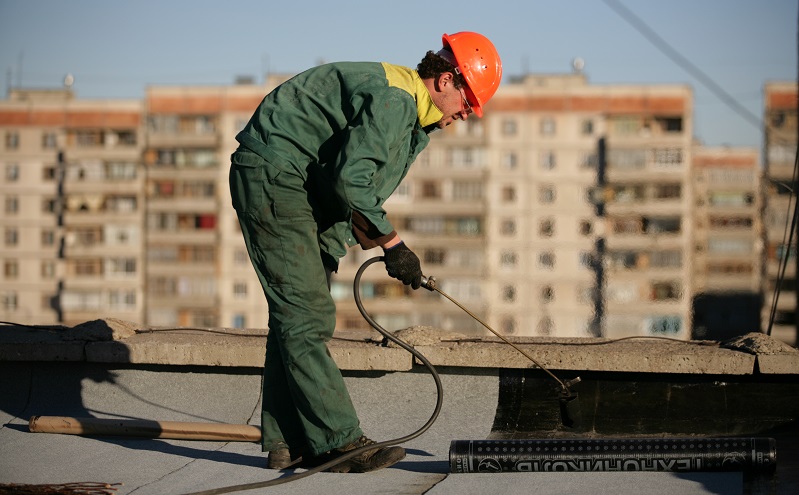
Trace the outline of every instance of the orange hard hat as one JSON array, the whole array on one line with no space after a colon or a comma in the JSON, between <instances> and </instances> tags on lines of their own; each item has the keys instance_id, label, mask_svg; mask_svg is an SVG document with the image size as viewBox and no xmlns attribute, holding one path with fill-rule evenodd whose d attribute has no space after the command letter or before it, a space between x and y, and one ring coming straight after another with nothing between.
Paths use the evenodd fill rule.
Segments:
<instances>
[{"instance_id":1,"label":"orange hard hat","mask_svg":"<svg viewBox=\"0 0 799 495\"><path fill-rule=\"evenodd\" d=\"M496 92L500 84L502 73L502 64L497 50L488 38L476 32L463 31L449 35L442 34L443 49L437 54L451 63L465 78L467 87L465 92L470 105L477 116L482 118L483 112L482 107Z\"/></svg>"}]
</instances>

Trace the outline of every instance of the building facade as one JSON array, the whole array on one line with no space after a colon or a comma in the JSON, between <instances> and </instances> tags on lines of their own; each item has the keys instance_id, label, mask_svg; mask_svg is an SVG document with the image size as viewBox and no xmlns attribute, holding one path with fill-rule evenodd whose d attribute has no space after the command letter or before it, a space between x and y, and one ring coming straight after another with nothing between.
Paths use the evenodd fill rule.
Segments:
<instances>
[{"instance_id":1,"label":"building facade","mask_svg":"<svg viewBox=\"0 0 799 495\"><path fill-rule=\"evenodd\" d=\"M87 101L75 99L71 91L66 90L12 90L7 101L0 103L0 132L5 136L2 154L3 178L0 187L4 205L2 224L4 238L0 251L4 267L0 313L4 319L22 323L77 323L96 318L98 314L112 314L119 318L141 321L143 314L142 240L144 232L142 228L141 123L141 101Z\"/></svg>"},{"instance_id":2,"label":"building facade","mask_svg":"<svg viewBox=\"0 0 799 495\"><path fill-rule=\"evenodd\" d=\"M766 208L764 220L766 235L765 299L763 321L765 330L785 342L797 343L796 250L796 234L790 244L786 235L795 216L797 184L796 180L797 152L797 90L795 82L768 82L764 88L764 122L765 126L764 151L764 167L766 178L764 185Z\"/></svg>"},{"instance_id":3,"label":"building facade","mask_svg":"<svg viewBox=\"0 0 799 495\"><path fill-rule=\"evenodd\" d=\"M758 291L762 281L757 240L761 205L755 150L707 150L693 142L693 95L684 85L592 85L580 71L571 74L527 75L502 85L481 119L472 118L437 132L399 189L385 204L392 222L421 260L426 275L436 277L440 287L501 333L517 336L624 336L649 335L691 338L695 297L712 289ZM24 323L76 323L108 315L156 326L266 328L269 311L248 257L229 198L227 174L236 136L265 94L288 76L275 76L263 85L245 84L217 87L149 87L143 101L81 101L68 91L12 93L0 106L0 131L6 138L0 157L5 175L0 190L5 205L1 318ZM423 324L477 336L486 333L481 325L435 292L411 290L387 276L381 265L365 271L359 288L369 311L388 330ZM352 279L363 262L383 252L355 247L343 260L330 288L338 307L338 329L369 328L354 305ZM751 248L745 254L728 252L744 241Z\"/></svg>"}]
</instances>

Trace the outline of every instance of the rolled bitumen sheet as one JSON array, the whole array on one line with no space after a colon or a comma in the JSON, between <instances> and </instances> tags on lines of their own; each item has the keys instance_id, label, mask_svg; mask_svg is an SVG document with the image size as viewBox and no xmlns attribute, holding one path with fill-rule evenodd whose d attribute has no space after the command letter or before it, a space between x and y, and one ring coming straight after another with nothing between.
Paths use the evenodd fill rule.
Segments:
<instances>
[{"instance_id":1,"label":"rolled bitumen sheet","mask_svg":"<svg viewBox=\"0 0 799 495\"><path fill-rule=\"evenodd\" d=\"M776 467L776 441L772 438L607 438L601 439L475 440L453 440L449 450L450 469L452 473L543 472L619 471L655 471L678 472L711 471L773 472Z\"/></svg>"}]
</instances>

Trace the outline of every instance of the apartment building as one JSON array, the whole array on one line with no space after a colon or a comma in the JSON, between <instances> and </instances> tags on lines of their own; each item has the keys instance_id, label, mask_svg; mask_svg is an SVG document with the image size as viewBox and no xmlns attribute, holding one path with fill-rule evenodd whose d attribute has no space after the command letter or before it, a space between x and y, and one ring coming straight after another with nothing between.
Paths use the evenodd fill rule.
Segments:
<instances>
[{"instance_id":1,"label":"apartment building","mask_svg":"<svg viewBox=\"0 0 799 495\"><path fill-rule=\"evenodd\" d=\"M149 325L195 327L265 327L268 313L258 280L250 264L237 219L230 203L228 176L230 155L237 147L235 136L244 126L267 91L261 86L246 84L223 87L149 87L145 99L147 139L144 148L146 179L146 237L144 245L146 256L145 286L147 297L145 320Z\"/></svg>"},{"instance_id":2,"label":"apartment building","mask_svg":"<svg viewBox=\"0 0 799 495\"><path fill-rule=\"evenodd\" d=\"M419 253L426 273L437 277L443 290L470 308L499 332L521 336L591 336L664 335L684 338L690 335L691 273L692 233L690 164L692 125L692 94L686 86L593 86L582 73L559 75L530 75L503 85L487 107L486 116L435 133L427 150L420 156L397 195L386 204L389 216L412 248ZM417 324L479 334L486 333L470 317L433 292L412 293L379 275L384 281L369 279L367 291L381 300L369 302L370 308L394 329ZM352 291L343 283L338 289L341 322L357 324L358 316L347 302ZM340 280L350 280L356 266L369 254L359 254L340 270Z\"/></svg>"},{"instance_id":3,"label":"apartment building","mask_svg":"<svg viewBox=\"0 0 799 495\"><path fill-rule=\"evenodd\" d=\"M690 338L695 296L718 290L758 290L757 212L761 204L752 178L754 154L751 150L705 149L692 143L693 93L684 85L592 85L581 72L568 74L528 75L502 85L481 119L472 118L436 132L397 192L386 202L389 218L420 257L426 275L436 277L440 287L501 333L518 336L604 336L657 335ZM276 75L263 85L148 87L144 101L77 101L70 91L14 93L0 104L0 130L6 137L0 160L5 171L0 190L5 207L2 293L3 319L29 323L76 322L109 315L155 326L266 327L268 313L261 289L250 263L229 198L228 180L229 156L238 145L234 139L266 92L289 76ZM422 324L473 335L486 334L481 325L436 292L414 291L387 276L381 263L365 271L359 288L369 313L389 330ZM344 259L332 283L339 329L368 328L353 302L353 277L364 261L383 252L354 247ZM751 249L746 253L729 252L745 241Z\"/></svg>"},{"instance_id":4,"label":"apartment building","mask_svg":"<svg viewBox=\"0 0 799 495\"><path fill-rule=\"evenodd\" d=\"M2 217L3 241L0 252L4 268L0 285L0 315L4 320L25 323L81 323L104 313L131 320L141 320L143 303L141 268L142 239L141 134L141 101L92 101L75 99L69 88L60 90L11 90L7 100L0 102L0 131L4 136L2 155L3 179L0 183L4 212Z\"/></svg>"},{"instance_id":5,"label":"apartment building","mask_svg":"<svg viewBox=\"0 0 799 495\"><path fill-rule=\"evenodd\" d=\"M794 217L796 205L797 181L796 171L797 147L797 93L796 82L767 82L764 87L764 122L765 126L764 147L764 169L766 177L764 185L766 208L764 219L766 235L765 301L763 323L765 331L769 331L770 320L774 319L770 330L772 335L794 345L799 341L797 334L796 257L797 236L789 245L786 234Z\"/></svg>"},{"instance_id":6,"label":"apartment building","mask_svg":"<svg viewBox=\"0 0 799 495\"><path fill-rule=\"evenodd\" d=\"M763 301L763 257L764 249L762 221L763 207L761 188L762 171L760 167L759 151L753 148L706 147L696 146L693 152L694 222L696 228L693 259L693 283L695 295L693 310L693 337L723 339L759 330L761 325L761 312Z\"/></svg>"}]
</instances>

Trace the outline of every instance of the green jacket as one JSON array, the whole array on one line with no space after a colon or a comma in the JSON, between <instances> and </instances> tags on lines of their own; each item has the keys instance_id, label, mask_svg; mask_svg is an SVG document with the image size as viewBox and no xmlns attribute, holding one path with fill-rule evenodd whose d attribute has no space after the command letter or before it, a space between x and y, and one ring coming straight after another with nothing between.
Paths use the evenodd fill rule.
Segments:
<instances>
[{"instance_id":1,"label":"green jacket","mask_svg":"<svg viewBox=\"0 0 799 495\"><path fill-rule=\"evenodd\" d=\"M344 62L318 66L302 73L282 84L265 97L246 126L236 137L241 145L233 157L234 162L239 154L254 153L282 171L299 175L305 180L326 217L321 221L320 236L322 249L337 260L345 255L347 247L356 244L352 234L352 212L357 211L372 224L381 235L388 235L395 229L387 219L383 204L398 186L416 157L430 141L425 129L443 116L433 103L427 90L415 70L390 64L367 62Z\"/></svg>"}]
</instances>

